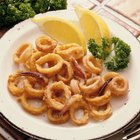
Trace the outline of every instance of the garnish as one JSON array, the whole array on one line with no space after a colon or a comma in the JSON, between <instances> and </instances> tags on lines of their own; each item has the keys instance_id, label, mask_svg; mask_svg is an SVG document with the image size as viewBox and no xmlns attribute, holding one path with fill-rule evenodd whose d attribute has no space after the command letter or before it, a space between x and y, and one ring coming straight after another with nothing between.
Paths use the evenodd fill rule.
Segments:
<instances>
[{"instance_id":1,"label":"garnish","mask_svg":"<svg viewBox=\"0 0 140 140\"><path fill-rule=\"evenodd\" d=\"M88 42L88 48L90 52L91 52L94 57L99 59L106 60L105 63L105 67L109 70L114 71L118 71L126 68L127 67L128 67L130 52L131 54L131 50L130 46L119 38L117 37L112 37L111 44L110 44L108 39L104 38L102 38L102 45L98 45L94 40L95 39L90 39ZM114 51L114 55L112 56L110 56L111 52L111 48L113 48L112 51Z\"/></svg>"},{"instance_id":2,"label":"garnish","mask_svg":"<svg viewBox=\"0 0 140 140\"><path fill-rule=\"evenodd\" d=\"M123 69L127 67L128 67L130 52L131 54L131 49L129 45L120 39L116 37L113 37L112 39L112 43L114 47L114 56L109 58L107 61L106 63L105 61L105 65L107 68L108 69L112 71L118 71Z\"/></svg>"},{"instance_id":3,"label":"garnish","mask_svg":"<svg viewBox=\"0 0 140 140\"><path fill-rule=\"evenodd\" d=\"M105 38L102 38L102 45L98 45L95 41L94 39L90 39L88 42L88 48L89 50L95 58L101 59L104 60L107 58L110 53L110 44L109 39Z\"/></svg>"}]
</instances>

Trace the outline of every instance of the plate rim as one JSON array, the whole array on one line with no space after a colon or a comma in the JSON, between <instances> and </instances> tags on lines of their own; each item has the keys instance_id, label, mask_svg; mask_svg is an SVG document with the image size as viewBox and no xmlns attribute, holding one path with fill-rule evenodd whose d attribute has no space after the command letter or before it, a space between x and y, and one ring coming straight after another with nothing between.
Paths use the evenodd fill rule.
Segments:
<instances>
[{"instance_id":1,"label":"plate rim","mask_svg":"<svg viewBox=\"0 0 140 140\"><path fill-rule=\"evenodd\" d=\"M110 137L116 135L128 127L140 117L140 110L133 119L132 117L132 121L131 119L125 126L123 126L117 130L113 132L103 136L97 138L91 139L94 140L102 140ZM0 111L0 117L1 115L3 119L11 126L20 132L26 135L31 137L32 138L40 139L44 140L48 140L48 138L41 137L34 134L32 134L29 132L28 132L17 126L9 120L8 120L6 116L4 116ZM90 138L89 140L91 140Z\"/></svg>"}]
</instances>

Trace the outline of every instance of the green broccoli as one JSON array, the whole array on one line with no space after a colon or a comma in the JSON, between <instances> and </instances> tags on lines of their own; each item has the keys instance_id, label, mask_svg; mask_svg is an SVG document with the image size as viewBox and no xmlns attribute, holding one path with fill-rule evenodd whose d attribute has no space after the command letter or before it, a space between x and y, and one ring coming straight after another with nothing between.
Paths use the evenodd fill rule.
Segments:
<instances>
[{"instance_id":1,"label":"green broccoli","mask_svg":"<svg viewBox=\"0 0 140 140\"><path fill-rule=\"evenodd\" d=\"M7 7L3 4L1 2L0 9L0 27L4 26L5 20L5 12Z\"/></svg>"},{"instance_id":2,"label":"green broccoli","mask_svg":"<svg viewBox=\"0 0 140 140\"><path fill-rule=\"evenodd\" d=\"M1 0L0 5L0 27L10 27L14 25L19 22L34 16L35 14L42 13L52 10L65 9L66 9L67 5L67 1L65 0Z\"/></svg>"},{"instance_id":3,"label":"green broccoli","mask_svg":"<svg viewBox=\"0 0 140 140\"><path fill-rule=\"evenodd\" d=\"M114 46L114 56L109 58L109 61L108 59L106 63L105 61L105 65L107 68L108 69L112 71L118 71L126 68L127 67L128 67L130 52L131 54L131 49L129 45L120 39L116 37L113 37L112 39L112 43Z\"/></svg>"},{"instance_id":4,"label":"green broccoli","mask_svg":"<svg viewBox=\"0 0 140 140\"><path fill-rule=\"evenodd\" d=\"M32 0L31 4L34 10L37 14L39 13L43 13L49 10L49 4L50 6L49 0Z\"/></svg>"},{"instance_id":5,"label":"green broccoli","mask_svg":"<svg viewBox=\"0 0 140 140\"><path fill-rule=\"evenodd\" d=\"M10 27L19 22L28 18L32 17L36 14L33 9L30 5L31 4L25 1L22 2L22 0L6 0L2 3L0 3L0 20L3 20L0 23L0 27L5 26Z\"/></svg>"},{"instance_id":6,"label":"green broccoli","mask_svg":"<svg viewBox=\"0 0 140 140\"><path fill-rule=\"evenodd\" d=\"M67 0L49 0L50 4L50 9L48 10L53 10L66 9L67 7Z\"/></svg>"},{"instance_id":7,"label":"green broccoli","mask_svg":"<svg viewBox=\"0 0 140 140\"><path fill-rule=\"evenodd\" d=\"M98 45L95 41L94 39L90 39L88 42L88 48L89 50L95 58L101 59L105 60L108 56L110 54L111 48L110 42L109 39L105 38L102 38L102 45Z\"/></svg>"},{"instance_id":8,"label":"green broccoli","mask_svg":"<svg viewBox=\"0 0 140 140\"><path fill-rule=\"evenodd\" d=\"M32 6L36 13L43 13L47 11L57 10L62 9L66 9L67 7L67 1L65 0L32 0L31 2Z\"/></svg>"}]
</instances>

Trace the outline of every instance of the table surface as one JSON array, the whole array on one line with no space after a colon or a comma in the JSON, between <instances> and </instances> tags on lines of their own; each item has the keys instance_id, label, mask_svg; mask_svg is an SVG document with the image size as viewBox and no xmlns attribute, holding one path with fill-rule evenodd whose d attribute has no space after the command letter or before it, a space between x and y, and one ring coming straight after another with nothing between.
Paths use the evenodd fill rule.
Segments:
<instances>
[{"instance_id":1,"label":"table surface","mask_svg":"<svg viewBox=\"0 0 140 140\"><path fill-rule=\"evenodd\" d=\"M73 5L78 4L84 7L85 8L90 9L95 11L99 14L107 17L115 21L123 26L130 31L133 35L135 37L140 41L140 0L99 0L68 0L68 9L73 9ZM23 140L34 139L27 136L18 131L8 124L7 124L2 115L0 115L0 140L6 140L4 139L15 140ZM121 133L108 138L108 140L113 140L111 139L117 140L121 139L122 135ZM6 28L0 28L0 37L2 37L6 31L10 30ZM139 117L138 119L140 119Z\"/></svg>"}]
</instances>

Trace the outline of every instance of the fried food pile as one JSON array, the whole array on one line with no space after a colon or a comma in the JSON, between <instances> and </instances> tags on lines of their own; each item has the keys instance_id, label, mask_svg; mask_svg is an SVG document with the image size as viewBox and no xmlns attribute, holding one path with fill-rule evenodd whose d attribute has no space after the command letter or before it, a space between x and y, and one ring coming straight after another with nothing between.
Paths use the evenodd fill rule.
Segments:
<instances>
[{"instance_id":1,"label":"fried food pile","mask_svg":"<svg viewBox=\"0 0 140 140\"><path fill-rule=\"evenodd\" d=\"M17 70L9 76L8 81L8 89L11 94L17 98L17 100L24 110L31 114L36 115L40 115L46 113L48 119L51 123L58 124L62 124L70 120L74 125L82 125L87 124L90 118L96 121L100 121L104 120L108 118L112 115L112 107L110 101L112 97L115 98L126 95L128 92L129 86L128 82L125 77L115 72L108 72L103 75L102 73L103 69L103 65L102 61L95 58L92 55L88 54L85 55L82 47L77 44L73 43L65 44L60 44L48 36L40 36L35 41L35 46L28 42L20 45L13 56L13 60L17 66ZM81 111L80 116L77 116L77 112L80 110ZM33 100L35 104L31 103Z\"/></svg>"}]
</instances>

